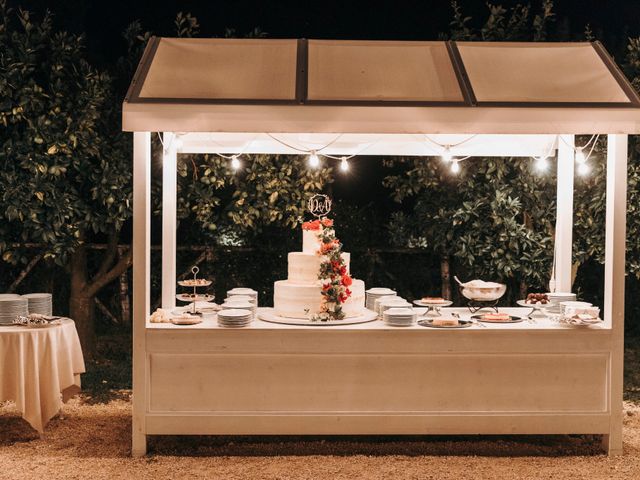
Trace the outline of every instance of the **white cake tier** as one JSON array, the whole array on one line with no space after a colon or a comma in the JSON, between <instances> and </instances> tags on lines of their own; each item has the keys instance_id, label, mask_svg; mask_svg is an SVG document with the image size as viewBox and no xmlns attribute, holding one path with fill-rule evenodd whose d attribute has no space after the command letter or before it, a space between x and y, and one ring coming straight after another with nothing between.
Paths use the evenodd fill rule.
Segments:
<instances>
[{"instance_id":1,"label":"white cake tier","mask_svg":"<svg viewBox=\"0 0 640 480\"><path fill-rule=\"evenodd\" d=\"M275 314L279 316L293 318L307 318L311 315L319 313L322 300L321 287L318 285L309 285L299 284L286 280L276 281L274 285L274 306ZM353 280L353 284L349 288L352 292L351 297L342 305L343 311L346 317L353 317L361 314L365 304L365 286L363 280Z\"/></svg>"},{"instance_id":2,"label":"white cake tier","mask_svg":"<svg viewBox=\"0 0 640 480\"><path fill-rule=\"evenodd\" d=\"M321 261L321 257L315 254L300 252L290 252L288 255L288 280L293 283L302 284L316 284L318 281L318 277ZM349 273L350 254L344 251L341 256Z\"/></svg>"},{"instance_id":3,"label":"white cake tier","mask_svg":"<svg viewBox=\"0 0 640 480\"><path fill-rule=\"evenodd\" d=\"M303 230L303 245L302 252L304 253L315 254L320 248L320 241L318 237L320 230Z\"/></svg>"}]
</instances>

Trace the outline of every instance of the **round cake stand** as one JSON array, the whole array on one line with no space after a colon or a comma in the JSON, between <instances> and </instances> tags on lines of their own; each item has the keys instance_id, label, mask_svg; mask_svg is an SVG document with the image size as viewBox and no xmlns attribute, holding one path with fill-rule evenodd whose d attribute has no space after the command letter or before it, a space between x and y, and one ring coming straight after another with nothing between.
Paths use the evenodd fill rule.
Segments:
<instances>
[{"instance_id":1,"label":"round cake stand","mask_svg":"<svg viewBox=\"0 0 640 480\"><path fill-rule=\"evenodd\" d=\"M467 306L471 313L476 313L482 309L487 308L494 310L497 314L498 310L497 306L499 299L491 301L472 300L468 300Z\"/></svg>"},{"instance_id":2,"label":"round cake stand","mask_svg":"<svg viewBox=\"0 0 640 480\"><path fill-rule=\"evenodd\" d=\"M450 306L454 303L448 300L444 302L435 303L425 302L421 300L414 300L413 303L418 306L422 307L426 307L427 309L424 315L427 316L439 316L441 308Z\"/></svg>"},{"instance_id":3,"label":"round cake stand","mask_svg":"<svg viewBox=\"0 0 640 480\"><path fill-rule=\"evenodd\" d=\"M377 313L367 309L364 309L360 315L353 317L349 317L342 320L322 321L312 321L306 318L294 318L284 317L276 315L273 308L259 308L257 314L259 319L266 322L289 325L317 327L337 326L358 324L371 322L377 320Z\"/></svg>"}]
</instances>

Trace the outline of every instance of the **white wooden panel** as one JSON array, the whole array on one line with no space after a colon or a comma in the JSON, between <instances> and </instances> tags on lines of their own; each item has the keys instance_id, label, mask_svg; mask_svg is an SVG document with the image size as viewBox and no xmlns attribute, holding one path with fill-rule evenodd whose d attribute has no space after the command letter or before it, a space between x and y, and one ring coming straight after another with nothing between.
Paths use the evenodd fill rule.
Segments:
<instances>
[{"instance_id":1,"label":"white wooden panel","mask_svg":"<svg viewBox=\"0 0 640 480\"><path fill-rule=\"evenodd\" d=\"M607 355L391 355L183 355L153 354L150 360L151 387L150 411L275 412L428 412L597 412L606 412Z\"/></svg>"},{"instance_id":2,"label":"white wooden panel","mask_svg":"<svg viewBox=\"0 0 640 480\"><path fill-rule=\"evenodd\" d=\"M217 415L212 412L208 414L173 413L169 414L148 414L147 419L148 434L241 435L304 435L312 432L317 435L335 435L339 434L356 435L429 434L603 434L609 430L609 414L540 414L534 411L523 414L494 415L456 414L416 414L396 415L391 413L380 415L364 413L351 415L329 414L250 414L242 413Z\"/></svg>"}]
</instances>

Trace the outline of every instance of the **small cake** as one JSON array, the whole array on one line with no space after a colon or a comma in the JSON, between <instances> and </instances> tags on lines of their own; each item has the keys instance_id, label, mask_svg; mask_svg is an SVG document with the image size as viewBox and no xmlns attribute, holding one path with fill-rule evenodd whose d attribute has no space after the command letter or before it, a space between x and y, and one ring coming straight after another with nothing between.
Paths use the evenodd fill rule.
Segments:
<instances>
[{"instance_id":1,"label":"small cake","mask_svg":"<svg viewBox=\"0 0 640 480\"><path fill-rule=\"evenodd\" d=\"M421 301L425 303L429 303L433 304L440 303L446 303L446 301L444 298L440 297L431 297L427 296L422 298Z\"/></svg>"},{"instance_id":2,"label":"small cake","mask_svg":"<svg viewBox=\"0 0 640 480\"><path fill-rule=\"evenodd\" d=\"M438 318L434 318L431 323L435 326L439 326L454 327L459 325L459 323L458 319L454 318L447 318L442 317Z\"/></svg>"},{"instance_id":3,"label":"small cake","mask_svg":"<svg viewBox=\"0 0 640 480\"><path fill-rule=\"evenodd\" d=\"M525 302L529 304L541 304L543 305L549 303L549 299L547 294L543 293L529 293L526 298Z\"/></svg>"},{"instance_id":4,"label":"small cake","mask_svg":"<svg viewBox=\"0 0 640 480\"><path fill-rule=\"evenodd\" d=\"M482 318L484 321L495 322L506 322L510 321L511 316L505 313L499 313L495 312L497 313L489 313L483 314Z\"/></svg>"},{"instance_id":5,"label":"small cake","mask_svg":"<svg viewBox=\"0 0 640 480\"><path fill-rule=\"evenodd\" d=\"M205 286L209 286L211 283L211 281L204 279L191 279L187 280L183 280L182 282L182 286L190 287Z\"/></svg>"}]
</instances>

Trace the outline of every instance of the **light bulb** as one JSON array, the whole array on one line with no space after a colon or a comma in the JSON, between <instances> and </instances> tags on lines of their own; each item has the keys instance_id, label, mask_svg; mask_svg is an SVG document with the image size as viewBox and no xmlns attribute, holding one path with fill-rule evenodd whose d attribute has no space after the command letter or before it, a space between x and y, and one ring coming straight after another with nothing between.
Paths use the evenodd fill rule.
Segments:
<instances>
[{"instance_id":1,"label":"light bulb","mask_svg":"<svg viewBox=\"0 0 640 480\"><path fill-rule=\"evenodd\" d=\"M548 166L548 162L546 157L538 157L535 162L535 166L538 171L543 172L547 170Z\"/></svg>"},{"instance_id":2,"label":"light bulb","mask_svg":"<svg viewBox=\"0 0 640 480\"><path fill-rule=\"evenodd\" d=\"M340 168L343 172L347 172L348 171L350 166L346 157L342 157L341 159Z\"/></svg>"},{"instance_id":3,"label":"light bulb","mask_svg":"<svg viewBox=\"0 0 640 480\"><path fill-rule=\"evenodd\" d=\"M460 172L460 168L459 161L455 160L457 161L453 161L451 168L452 173L456 174Z\"/></svg>"},{"instance_id":4,"label":"light bulb","mask_svg":"<svg viewBox=\"0 0 640 480\"><path fill-rule=\"evenodd\" d=\"M241 163L237 156L232 156L231 161L231 167L233 170L237 170L241 167Z\"/></svg>"},{"instance_id":5,"label":"light bulb","mask_svg":"<svg viewBox=\"0 0 640 480\"><path fill-rule=\"evenodd\" d=\"M578 173L583 176L588 174L590 172L590 168L588 164L585 162L581 163L580 163L578 167Z\"/></svg>"},{"instance_id":6,"label":"light bulb","mask_svg":"<svg viewBox=\"0 0 640 480\"><path fill-rule=\"evenodd\" d=\"M308 162L311 167L313 168L317 168L319 166L320 162L319 158L315 151L312 151L308 158Z\"/></svg>"},{"instance_id":7,"label":"light bulb","mask_svg":"<svg viewBox=\"0 0 640 480\"><path fill-rule=\"evenodd\" d=\"M584 164L586 160L586 158L582 148L577 148L575 154L575 161L579 164Z\"/></svg>"},{"instance_id":8,"label":"light bulb","mask_svg":"<svg viewBox=\"0 0 640 480\"><path fill-rule=\"evenodd\" d=\"M448 163L452 161L452 155L449 146L445 146L441 156L443 161L446 163Z\"/></svg>"}]
</instances>

